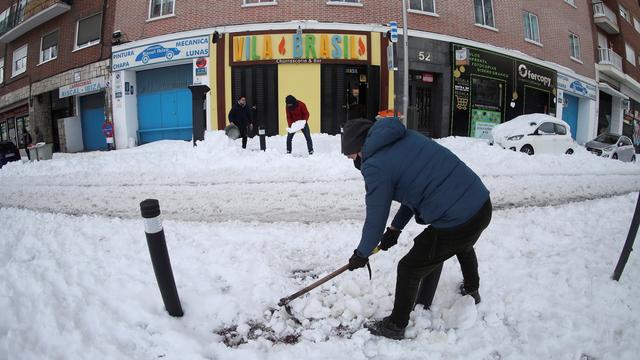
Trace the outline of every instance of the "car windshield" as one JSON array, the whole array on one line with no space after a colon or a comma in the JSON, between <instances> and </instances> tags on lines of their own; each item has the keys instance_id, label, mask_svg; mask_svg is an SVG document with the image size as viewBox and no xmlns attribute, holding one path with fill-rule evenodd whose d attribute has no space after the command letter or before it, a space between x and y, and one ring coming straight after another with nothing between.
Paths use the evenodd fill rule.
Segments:
<instances>
[{"instance_id":1,"label":"car windshield","mask_svg":"<svg viewBox=\"0 0 640 360\"><path fill-rule=\"evenodd\" d=\"M611 144L616 144L619 137L619 136L614 135L610 134L601 134L594 140L602 143Z\"/></svg>"}]
</instances>

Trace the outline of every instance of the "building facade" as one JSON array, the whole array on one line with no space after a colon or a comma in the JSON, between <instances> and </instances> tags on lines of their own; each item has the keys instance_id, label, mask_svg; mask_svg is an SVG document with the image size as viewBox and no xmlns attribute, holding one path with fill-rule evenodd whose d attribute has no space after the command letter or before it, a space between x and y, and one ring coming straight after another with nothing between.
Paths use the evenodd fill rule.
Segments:
<instances>
[{"instance_id":1,"label":"building facade","mask_svg":"<svg viewBox=\"0 0 640 360\"><path fill-rule=\"evenodd\" d=\"M408 20L409 51L405 56L400 45L396 49L395 65L388 53L388 22L397 21L402 28L401 2L376 0L307 1L281 0L228 0L210 1L180 0L148 0L144 7L135 2L118 1L114 27L118 45L114 46L112 63L113 103L117 146L125 147L162 139L190 139L192 112L188 85L203 84L211 88L206 105L207 129L214 130L225 128L228 112L239 94L247 96L248 103L256 107L256 117L269 135L286 133L285 96L292 94L306 103L311 115L309 122L312 132L339 133L341 124L348 118L374 116L379 110L399 108L403 61L409 61L409 99L408 126L434 137L454 135L486 137L491 127L525 113L540 112L563 118L571 124L572 134L580 143L589 140L597 133L597 91L592 4L586 1L556 0L521 2L502 0L447 1L437 0L411 0Z\"/></svg>"},{"instance_id":2,"label":"building facade","mask_svg":"<svg viewBox=\"0 0 640 360\"><path fill-rule=\"evenodd\" d=\"M598 126L599 132L609 131L626 135L633 139L637 149L640 147L640 9L638 2L629 0L612 1L592 1L594 32L594 39L596 43L596 77L599 89L599 99Z\"/></svg>"},{"instance_id":3,"label":"building facade","mask_svg":"<svg viewBox=\"0 0 640 360\"><path fill-rule=\"evenodd\" d=\"M110 117L110 93L107 89L110 81L111 37L115 4L112 0L63 1L59 0L1 0L0 5L0 126L0 139L13 141L22 147L22 133L27 130L35 141L44 142L55 151L66 151L70 152L105 149L107 145L102 129L105 120Z\"/></svg>"}]
</instances>

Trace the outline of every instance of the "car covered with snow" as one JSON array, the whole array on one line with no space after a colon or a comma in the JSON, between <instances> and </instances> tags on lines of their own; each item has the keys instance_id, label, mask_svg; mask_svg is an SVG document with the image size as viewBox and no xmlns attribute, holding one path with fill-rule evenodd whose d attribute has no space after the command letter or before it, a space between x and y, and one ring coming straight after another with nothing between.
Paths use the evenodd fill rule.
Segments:
<instances>
[{"instance_id":1,"label":"car covered with snow","mask_svg":"<svg viewBox=\"0 0 640 360\"><path fill-rule=\"evenodd\" d=\"M540 154L544 153L551 154L573 154L577 147L577 143L571 138L569 125L560 119L544 114L529 114L519 116L511 120L496 126L492 129L490 142L506 149L523 152L529 155Z\"/></svg>"},{"instance_id":2,"label":"car covered with snow","mask_svg":"<svg viewBox=\"0 0 640 360\"><path fill-rule=\"evenodd\" d=\"M586 143L585 146L588 151L599 156L606 158L618 159L627 162L635 162L636 158L635 153L635 148L631 140L626 136L609 133L602 133L594 139Z\"/></svg>"}]
</instances>

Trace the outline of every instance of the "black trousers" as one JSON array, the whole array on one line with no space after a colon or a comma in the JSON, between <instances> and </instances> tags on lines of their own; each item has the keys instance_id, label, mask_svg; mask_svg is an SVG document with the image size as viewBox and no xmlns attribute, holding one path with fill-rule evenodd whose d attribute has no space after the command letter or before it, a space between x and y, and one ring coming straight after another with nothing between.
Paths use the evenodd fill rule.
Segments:
<instances>
[{"instance_id":1,"label":"black trousers","mask_svg":"<svg viewBox=\"0 0 640 360\"><path fill-rule=\"evenodd\" d=\"M238 126L242 140L242 148L245 149L246 149L248 134L248 125L243 125L245 126Z\"/></svg>"},{"instance_id":2,"label":"black trousers","mask_svg":"<svg viewBox=\"0 0 640 360\"><path fill-rule=\"evenodd\" d=\"M310 130L307 122L302 130L303 135L304 134L306 140L308 152L311 153L313 150L313 143L310 134ZM288 133L286 141L287 151L289 154L292 150L292 140L295 133Z\"/></svg>"},{"instance_id":3,"label":"black trousers","mask_svg":"<svg viewBox=\"0 0 640 360\"><path fill-rule=\"evenodd\" d=\"M466 224L450 229L437 229L430 226L414 239L414 245L410 250L400 261L398 265L394 306L391 316L392 322L401 327L406 327L412 310L414 306L421 281L430 277L434 271L441 269L443 262L456 254L459 259L465 281L465 287L469 292L479 289L479 280L477 260L473 246L491 221L492 207L489 199L483 206Z\"/></svg>"}]
</instances>

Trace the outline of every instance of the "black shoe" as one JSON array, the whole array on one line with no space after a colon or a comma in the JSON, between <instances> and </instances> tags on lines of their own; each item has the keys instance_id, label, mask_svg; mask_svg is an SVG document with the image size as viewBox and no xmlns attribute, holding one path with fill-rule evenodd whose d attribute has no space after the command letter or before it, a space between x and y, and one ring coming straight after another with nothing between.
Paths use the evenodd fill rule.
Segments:
<instances>
[{"instance_id":1,"label":"black shoe","mask_svg":"<svg viewBox=\"0 0 640 360\"><path fill-rule=\"evenodd\" d=\"M314 151L312 149L310 152L309 150L309 155L313 155Z\"/></svg>"},{"instance_id":2,"label":"black shoe","mask_svg":"<svg viewBox=\"0 0 640 360\"><path fill-rule=\"evenodd\" d=\"M481 302L481 298L479 294L479 291L477 290L469 292L465 289L464 284L465 283L461 283L459 286L459 293L464 296L468 295L474 298L475 304L479 304Z\"/></svg>"},{"instance_id":3,"label":"black shoe","mask_svg":"<svg viewBox=\"0 0 640 360\"><path fill-rule=\"evenodd\" d=\"M405 329L398 326L392 322L390 316L389 316L379 321L375 321L366 325L365 326L371 334L385 337L396 340L402 340L404 337Z\"/></svg>"}]
</instances>

